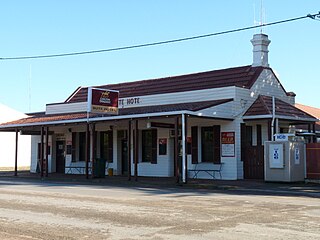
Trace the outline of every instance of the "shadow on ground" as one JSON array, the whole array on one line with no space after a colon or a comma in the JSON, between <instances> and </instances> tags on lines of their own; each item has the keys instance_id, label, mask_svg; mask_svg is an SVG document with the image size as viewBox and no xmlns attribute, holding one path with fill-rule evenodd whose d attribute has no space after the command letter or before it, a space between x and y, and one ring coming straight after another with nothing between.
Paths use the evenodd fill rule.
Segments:
<instances>
[{"instance_id":1,"label":"shadow on ground","mask_svg":"<svg viewBox=\"0 0 320 240\"><path fill-rule=\"evenodd\" d=\"M102 178L86 179L84 175L58 174L57 173L51 174L47 177L41 178L39 174L33 174L27 171L20 171L17 176L13 176L15 172L6 171L0 173L0 187L6 185L26 185L30 184L48 188L55 187L86 186L92 188L97 188L101 189L106 188L127 188L141 191L145 194L160 195L167 194L165 195L175 194L175 197L181 197L210 194L214 193L221 194L256 195L297 197L298 196L305 197L320 198L320 184L314 183L267 183L263 181L251 180L235 180L237 181L190 179L187 184L177 183L175 178L138 177L137 181L133 178L129 182L128 177L116 176Z\"/></svg>"}]
</instances>

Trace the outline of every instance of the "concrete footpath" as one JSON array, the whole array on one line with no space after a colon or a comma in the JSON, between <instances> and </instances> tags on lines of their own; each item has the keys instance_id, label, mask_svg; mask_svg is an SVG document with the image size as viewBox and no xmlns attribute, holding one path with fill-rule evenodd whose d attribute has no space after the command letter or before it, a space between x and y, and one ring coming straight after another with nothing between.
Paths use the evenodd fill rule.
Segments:
<instances>
[{"instance_id":1,"label":"concrete footpath","mask_svg":"<svg viewBox=\"0 0 320 240\"><path fill-rule=\"evenodd\" d=\"M187 183L177 183L175 178L138 177L137 182L133 177L129 181L127 177L119 176L115 176L102 178L86 179L84 175L51 174L47 177L41 178L39 174L31 174L28 172L24 171L18 173L18 176L13 176L13 172L0 172L0 179L17 183L25 181L29 181L41 183L51 183L67 185L86 185L109 186L137 188L155 188L172 190L177 189L183 190L198 191L230 192L237 192L237 194L273 195L282 196L300 196L320 198L320 184L308 182L306 183L282 183L266 182L258 180L213 180L189 179Z\"/></svg>"}]
</instances>

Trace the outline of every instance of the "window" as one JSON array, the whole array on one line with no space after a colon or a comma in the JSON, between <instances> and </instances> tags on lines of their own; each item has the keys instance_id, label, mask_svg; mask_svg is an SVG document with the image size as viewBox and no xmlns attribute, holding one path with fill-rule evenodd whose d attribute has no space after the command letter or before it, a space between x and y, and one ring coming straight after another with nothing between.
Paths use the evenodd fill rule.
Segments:
<instances>
[{"instance_id":1,"label":"window","mask_svg":"<svg viewBox=\"0 0 320 240\"><path fill-rule=\"evenodd\" d=\"M142 162L150 162L154 164L158 163L157 162L157 129L153 129L149 130L142 130Z\"/></svg>"},{"instance_id":2,"label":"window","mask_svg":"<svg viewBox=\"0 0 320 240\"><path fill-rule=\"evenodd\" d=\"M71 151L72 158L72 162L75 162L76 160L76 147L77 137L77 133L73 132L72 135L72 153Z\"/></svg>"},{"instance_id":3,"label":"window","mask_svg":"<svg viewBox=\"0 0 320 240\"><path fill-rule=\"evenodd\" d=\"M105 132L101 132L100 135L100 157L104 159L108 162L113 162L113 132L111 131L107 131Z\"/></svg>"},{"instance_id":4,"label":"window","mask_svg":"<svg viewBox=\"0 0 320 240\"><path fill-rule=\"evenodd\" d=\"M202 151L202 162L213 162L214 151L213 144L213 127L202 127L201 132Z\"/></svg>"},{"instance_id":5,"label":"window","mask_svg":"<svg viewBox=\"0 0 320 240\"><path fill-rule=\"evenodd\" d=\"M256 125L256 131L257 141L257 145L260 146L262 145L262 129L261 125Z\"/></svg>"},{"instance_id":6,"label":"window","mask_svg":"<svg viewBox=\"0 0 320 240\"><path fill-rule=\"evenodd\" d=\"M198 127L196 126L192 126L191 129L191 150L192 160L192 164L197 164L198 162Z\"/></svg>"},{"instance_id":7,"label":"window","mask_svg":"<svg viewBox=\"0 0 320 240\"><path fill-rule=\"evenodd\" d=\"M86 133L84 132L80 132L79 135L79 161L85 161L86 153Z\"/></svg>"},{"instance_id":8,"label":"window","mask_svg":"<svg viewBox=\"0 0 320 240\"><path fill-rule=\"evenodd\" d=\"M74 162L81 161L85 161L86 159L86 132L73 132L72 135L72 145L66 145L70 147L69 148L68 151L70 152L72 156L71 161ZM89 140L89 147L90 145L90 138Z\"/></svg>"},{"instance_id":9,"label":"window","mask_svg":"<svg viewBox=\"0 0 320 240\"><path fill-rule=\"evenodd\" d=\"M208 127L202 127L201 130L201 144L202 162L208 162L219 163L221 162L220 155L220 126L216 125L218 126Z\"/></svg>"}]
</instances>

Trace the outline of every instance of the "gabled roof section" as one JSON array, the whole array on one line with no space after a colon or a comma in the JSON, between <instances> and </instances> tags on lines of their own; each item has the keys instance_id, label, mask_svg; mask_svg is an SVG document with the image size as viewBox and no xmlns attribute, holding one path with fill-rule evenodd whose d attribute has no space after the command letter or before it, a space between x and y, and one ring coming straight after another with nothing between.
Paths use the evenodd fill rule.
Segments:
<instances>
[{"instance_id":1,"label":"gabled roof section","mask_svg":"<svg viewBox=\"0 0 320 240\"><path fill-rule=\"evenodd\" d=\"M119 108L119 116L128 116L128 118L134 115L138 117L137 115L142 114L160 113L167 112L192 111L197 111L233 101L233 99L222 99L220 100L216 100L197 102L192 102L176 104L172 104L152 106L139 107L125 108ZM47 123L51 123L65 121L74 121L83 119L86 120L87 116L87 112L79 112L81 113L63 114L50 114L40 113L34 116L17 120L15 121L0 124L0 128L4 128L11 125L19 125L23 126L28 125L42 125ZM91 113L89 117L98 119L98 118L115 117L113 114L112 116L105 114L93 114Z\"/></svg>"},{"instance_id":2,"label":"gabled roof section","mask_svg":"<svg viewBox=\"0 0 320 240\"><path fill-rule=\"evenodd\" d=\"M311 115L299 109L292 105L281 100L277 98L275 98L275 112L276 116L283 116L291 118L302 119L309 119L312 121L316 121L316 118L315 118ZM272 114L272 97L270 96L259 95L258 97L246 112L243 117L254 116L260 116L258 115L271 116Z\"/></svg>"},{"instance_id":3,"label":"gabled roof section","mask_svg":"<svg viewBox=\"0 0 320 240\"><path fill-rule=\"evenodd\" d=\"M130 82L97 86L94 87L117 90L120 91L120 97L123 98L148 95L159 94L188 91L233 86L249 89L257 79L265 67L253 67L249 65L238 67L225 69L203 72L190 74L170 77L155 79ZM76 90L65 102L68 103L83 102L87 101L87 87Z\"/></svg>"}]
</instances>

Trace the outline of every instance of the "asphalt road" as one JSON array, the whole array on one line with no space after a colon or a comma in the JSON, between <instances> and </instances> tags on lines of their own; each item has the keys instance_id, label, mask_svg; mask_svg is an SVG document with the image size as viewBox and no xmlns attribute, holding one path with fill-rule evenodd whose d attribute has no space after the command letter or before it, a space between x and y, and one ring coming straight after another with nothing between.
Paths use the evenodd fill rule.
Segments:
<instances>
[{"instance_id":1,"label":"asphalt road","mask_svg":"<svg viewBox=\"0 0 320 240\"><path fill-rule=\"evenodd\" d=\"M8 180L0 179L0 239L158 239L257 239L261 240L268 239L320 239L320 199L315 197L301 196L280 196L276 193L269 192L266 196L260 191L258 195L253 192L247 193L232 191L219 191L207 189L194 189L155 187L99 185L85 185L72 183L42 182L38 180Z\"/></svg>"}]
</instances>

